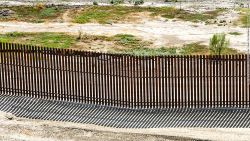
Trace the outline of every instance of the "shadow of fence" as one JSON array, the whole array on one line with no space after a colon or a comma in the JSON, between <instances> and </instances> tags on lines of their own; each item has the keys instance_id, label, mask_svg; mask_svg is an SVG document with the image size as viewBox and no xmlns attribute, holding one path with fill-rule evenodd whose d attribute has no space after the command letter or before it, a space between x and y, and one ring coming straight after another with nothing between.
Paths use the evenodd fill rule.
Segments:
<instances>
[{"instance_id":1,"label":"shadow of fence","mask_svg":"<svg viewBox=\"0 0 250 141\"><path fill-rule=\"evenodd\" d=\"M59 121L75 122L76 123L93 124L102 126L120 128L173 128L188 127L217 128L250 128L250 108L216 108L194 109L186 108L188 109L163 109L165 110L157 109L156 110L150 109L130 109L92 105L69 102L46 100L24 97L14 96L0 95L0 111L10 112L14 114L19 117L22 117L34 119L39 119Z\"/></svg>"}]
</instances>

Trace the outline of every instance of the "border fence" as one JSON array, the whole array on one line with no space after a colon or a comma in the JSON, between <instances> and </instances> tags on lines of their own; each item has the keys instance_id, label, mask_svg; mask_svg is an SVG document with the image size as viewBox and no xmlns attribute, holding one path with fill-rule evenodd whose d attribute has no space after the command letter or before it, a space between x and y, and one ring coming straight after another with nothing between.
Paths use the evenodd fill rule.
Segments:
<instances>
[{"instance_id":1,"label":"border fence","mask_svg":"<svg viewBox=\"0 0 250 141\"><path fill-rule=\"evenodd\" d=\"M20 96L77 102L91 104L96 104L120 107L133 108L192 108L215 107L250 107L250 96L249 91L250 87L247 83L247 72L249 72L247 65L247 55L234 55L212 56L199 55L193 56L138 56L115 54L98 53L72 50L66 49L48 48L10 43L0 43L0 94Z\"/></svg>"}]
</instances>

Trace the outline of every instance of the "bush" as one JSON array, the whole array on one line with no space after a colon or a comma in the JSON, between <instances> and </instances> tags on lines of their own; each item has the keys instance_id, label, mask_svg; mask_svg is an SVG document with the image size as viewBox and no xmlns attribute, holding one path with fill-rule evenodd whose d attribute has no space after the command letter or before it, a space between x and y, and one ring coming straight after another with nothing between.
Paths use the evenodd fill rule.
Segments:
<instances>
[{"instance_id":1,"label":"bush","mask_svg":"<svg viewBox=\"0 0 250 141\"><path fill-rule=\"evenodd\" d=\"M144 4L144 0L131 0L127 1L131 4L134 4L136 6Z\"/></svg>"},{"instance_id":2,"label":"bush","mask_svg":"<svg viewBox=\"0 0 250 141\"><path fill-rule=\"evenodd\" d=\"M144 4L144 0L135 0L134 3L135 7L136 6Z\"/></svg>"},{"instance_id":3,"label":"bush","mask_svg":"<svg viewBox=\"0 0 250 141\"><path fill-rule=\"evenodd\" d=\"M115 5L124 3L124 0L110 0L110 3Z\"/></svg>"},{"instance_id":4,"label":"bush","mask_svg":"<svg viewBox=\"0 0 250 141\"><path fill-rule=\"evenodd\" d=\"M93 1L93 5L98 5L98 2L97 1Z\"/></svg>"},{"instance_id":5,"label":"bush","mask_svg":"<svg viewBox=\"0 0 250 141\"><path fill-rule=\"evenodd\" d=\"M178 0L165 0L165 2L178 2Z\"/></svg>"},{"instance_id":6,"label":"bush","mask_svg":"<svg viewBox=\"0 0 250 141\"><path fill-rule=\"evenodd\" d=\"M226 40L226 36L223 32L223 34L214 34L212 38L210 38L209 49L211 54L214 55L221 55L223 52L224 51L228 48L229 44L229 40Z\"/></svg>"}]
</instances>

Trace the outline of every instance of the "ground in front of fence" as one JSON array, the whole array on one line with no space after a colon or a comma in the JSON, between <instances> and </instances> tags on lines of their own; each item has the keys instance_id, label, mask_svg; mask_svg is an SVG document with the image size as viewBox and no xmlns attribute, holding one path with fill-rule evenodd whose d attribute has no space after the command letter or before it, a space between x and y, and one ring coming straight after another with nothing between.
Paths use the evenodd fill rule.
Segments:
<instances>
[{"instance_id":1,"label":"ground in front of fence","mask_svg":"<svg viewBox=\"0 0 250 141\"><path fill-rule=\"evenodd\" d=\"M42 140L70 140L97 141L101 140L110 141L132 141L143 140L150 141L187 140L228 140L246 140L250 138L250 109L238 109L234 108L228 109L208 109L160 110L137 110L98 106L75 103L58 101L45 100L22 97L0 95L0 111L6 111L4 112L0 112L0 140L20 140L25 141ZM32 119L19 118L21 117L27 117Z\"/></svg>"},{"instance_id":2,"label":"ground in front of fence","mask_svg":"<svg viewBox=\"0 0 250 141\"><path fill-rule=\"evenodd\" d=\"M82 124L63 122L50 121L36 120L14 117L10 121L11 115L0 111L0 140L23 141L32 141L36 140L43 141L62 141L66 140L89 141L98 141L102 140L109 141L137 141L141 140L152 141L162 141L183 140L181 141L190 140L223 140L227 139L236 140L248 140L250 137L250 129L244 128L227 129L223 128L218 129L210 128L211 129L206 128L202 129L196 128L177 128L155 129L124 129L106 128L98 126Z\"/></svg>"}]
</instances>

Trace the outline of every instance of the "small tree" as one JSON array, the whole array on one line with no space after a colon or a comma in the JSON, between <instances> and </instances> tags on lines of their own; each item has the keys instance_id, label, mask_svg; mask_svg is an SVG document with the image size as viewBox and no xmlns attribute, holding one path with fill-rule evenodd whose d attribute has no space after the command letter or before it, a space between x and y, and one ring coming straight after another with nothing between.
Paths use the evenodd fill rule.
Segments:
<instances>
[{"instance_id":1,"label":"small tree","mask_svg":"<svg viewBox=\"0 0 250 141\"><path fill-rule=\"evenodd\" d=\"M221 55L224 50L225 52L226 47L227 49L229 45L229 40L226 40L226 36L223 32L222 34L215 34L211 37L213 38L210 38L209 49L211 54L214 55Z\"/></svg>"}]
</instances>

